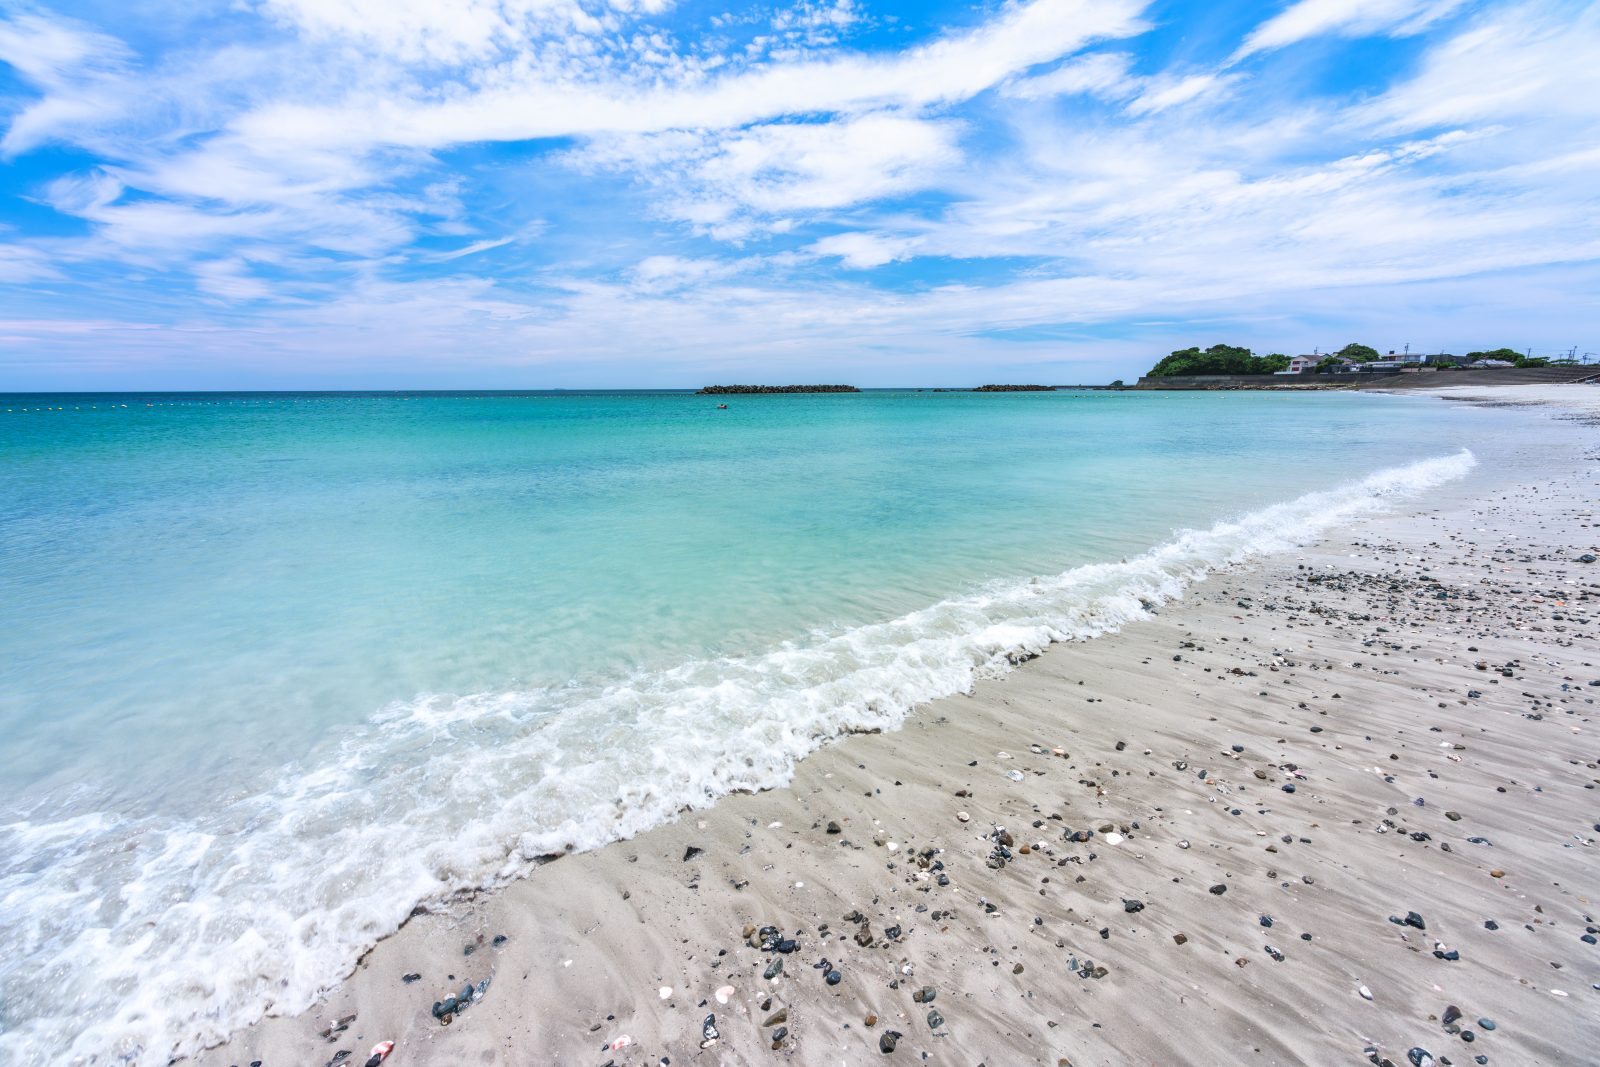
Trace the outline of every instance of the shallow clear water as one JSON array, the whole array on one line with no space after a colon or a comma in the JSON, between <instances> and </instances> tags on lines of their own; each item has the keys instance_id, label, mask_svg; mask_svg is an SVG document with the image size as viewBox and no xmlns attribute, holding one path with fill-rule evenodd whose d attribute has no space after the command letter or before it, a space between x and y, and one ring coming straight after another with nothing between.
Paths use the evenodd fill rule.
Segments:
<instances>
[{"instance_id":1,"label":"shallow clear water","mask_svg":"<svg viewBox=\"0 0 1600 1067\"><path fill-rule=\"evenodd\" d=\"M17 1063L149 1061L221 1036L271 1005L300 1008L423 900L523 873L539 856L632 834L736 787L780 784L797 759L845 727L896 724L914 702L961 690L1016 649L1111 630L1217 564L1311 539L1328 526L1458 478L1477 452L1526 429L1521 418L1424 399L1351 395L880 392L845 395L708 398L679 393L0 396L0 1057ZM59 992L44 1002L15 993L42 984Z\"/></svg>"}]
</instances>

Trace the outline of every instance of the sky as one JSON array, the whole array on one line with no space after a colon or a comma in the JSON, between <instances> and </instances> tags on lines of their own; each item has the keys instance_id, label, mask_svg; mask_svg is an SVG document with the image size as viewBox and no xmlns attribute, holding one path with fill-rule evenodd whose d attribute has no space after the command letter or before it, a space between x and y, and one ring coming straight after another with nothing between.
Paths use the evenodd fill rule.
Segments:
<instances>
[{"instance_id":1,"label":"sky","mask_svg":"<svg viewBox=\"0 0 1600 1067\"><path fill-rule=\"evenodd\" d=\"M1102 382L1136 376L1173 348L1224 343L1293 354L1361 342L1385 351L1600 351L1600 5L1552 0L1189 0L1015 0L981 3L809 0L747 5L715 0L92 0L52 4L0 3L0 390L669 387L721 382L846 382L863 386Z\"/></svg>"}]
</instances>

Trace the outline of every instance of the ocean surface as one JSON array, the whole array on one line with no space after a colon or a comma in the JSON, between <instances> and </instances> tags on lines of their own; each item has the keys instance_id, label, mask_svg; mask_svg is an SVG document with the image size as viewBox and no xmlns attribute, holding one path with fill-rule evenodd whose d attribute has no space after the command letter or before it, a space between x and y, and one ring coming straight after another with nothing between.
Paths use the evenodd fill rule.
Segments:
<instances>
[{"instance_id":1,"label":"ocean surface","mask_svg":"<svg viewBox=\"0 0 1600 1067\"><path fill-rule=\"evenodd\" d=\"M520 876L544 857L629 836L734 789L782 785L798 759L847 728L896 726L913 706L1007 669L1010 654L1111 631L1228 562L1309 542L1334 525L1419 500L1529 433L1527 416L1404 396L1102 393L988 394L887 391L848 395L699 397L685 393L0 395L0 1063L157 1063L221 1038L269 1009L301 1010L420 904Z\"/></svg>"}]
</instances>

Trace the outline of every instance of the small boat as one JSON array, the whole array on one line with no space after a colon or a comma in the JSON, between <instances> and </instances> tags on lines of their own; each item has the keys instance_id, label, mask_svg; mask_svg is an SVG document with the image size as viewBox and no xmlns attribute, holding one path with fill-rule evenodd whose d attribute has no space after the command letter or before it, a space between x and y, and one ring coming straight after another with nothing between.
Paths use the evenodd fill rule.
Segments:
<instances>
[{"instance_id":1,"label":"small boat","mask_svg":"<svg viewBox=\"0 0 1600 1067\"><path fill-rule=\"evenodd\" d=\"M725 403L717 404L718 410L727 410L729 406Z\"/></svg>"}]
</instances>

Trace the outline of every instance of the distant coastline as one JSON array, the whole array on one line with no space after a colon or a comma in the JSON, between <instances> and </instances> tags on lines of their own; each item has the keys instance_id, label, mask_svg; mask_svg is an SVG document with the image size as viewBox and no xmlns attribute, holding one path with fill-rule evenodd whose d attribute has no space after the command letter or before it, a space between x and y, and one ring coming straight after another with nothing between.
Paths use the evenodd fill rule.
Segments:
<instances>
[{"instance_id":1,"label":"distant coastline","mask_svg":"<svg viewBox=\"0 0 1600 1067\"><path fill-rule=\"evenodd\" d=\"M777 386L755 385L717 385L705 386L698 391L700 395L733 395L811 393L858 393L861 389L850 385L795 385Z\"/></svg>"}]
</instances>

